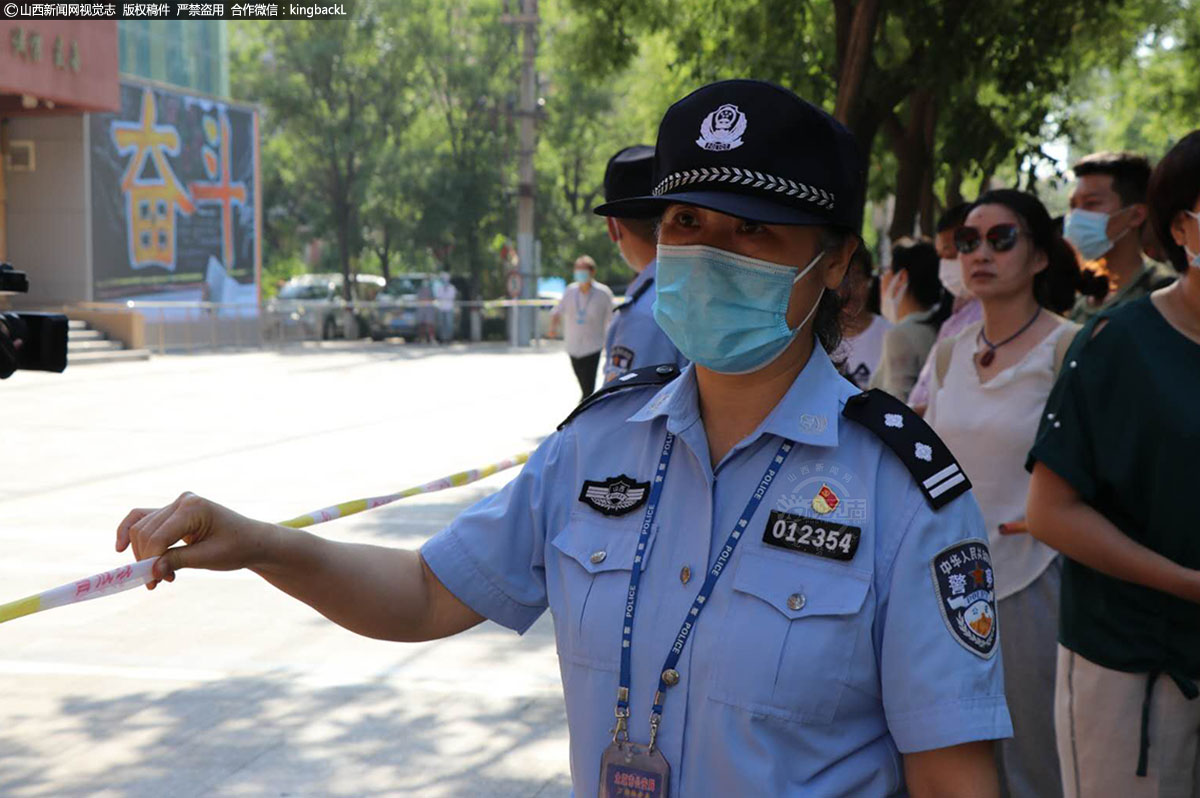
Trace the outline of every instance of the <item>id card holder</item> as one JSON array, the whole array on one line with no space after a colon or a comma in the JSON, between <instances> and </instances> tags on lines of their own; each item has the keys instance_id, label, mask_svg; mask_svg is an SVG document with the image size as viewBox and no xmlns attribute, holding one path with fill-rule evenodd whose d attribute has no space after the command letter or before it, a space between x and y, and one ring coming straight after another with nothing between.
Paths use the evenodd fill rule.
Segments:
<instances>
[{"instance_id":1,"label":"id card holder","mask_svg":"<svg viewBox=\"0 0 1200 798\"><path fill-rule=\"evenodd\" d=\"M650 751L647 747L628 742L622 741L611 744L602 754L599 798L668 798L670 767L659 749Z\"/></svg>"}]
</instances>

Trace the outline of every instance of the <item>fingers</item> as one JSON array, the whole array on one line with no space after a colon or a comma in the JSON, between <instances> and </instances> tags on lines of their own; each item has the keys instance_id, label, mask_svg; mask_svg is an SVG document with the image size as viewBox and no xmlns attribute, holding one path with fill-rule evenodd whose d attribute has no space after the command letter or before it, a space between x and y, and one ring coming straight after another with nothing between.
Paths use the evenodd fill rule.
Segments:
<instances>
[{"instance_id":1,"label":"fingers","mask_svg":"<svg viewBox=\"0 0 1200 798\"><path fill-rule=\"evenodd\" d=\"M117 530L115 547L117 552L123 552L130 544L130 528L137 522L154 511L150 508L134 508L120 523Z\"/></svg>"},{"instance_id":2,"label":"fingers","mask_svg":"<svg viewBox=\"0 0 1200 798\"><path fill-rule=\"evenodd\" d=\"M161 555L169 546L178 541L178 539L165 541L155 535L167 521L178 512L188 498L195 498L193 494L185 493L168 505L150 512L132 524L129 529L129 538L136 559L140 560Z\"/></svg>"}]
</instances>

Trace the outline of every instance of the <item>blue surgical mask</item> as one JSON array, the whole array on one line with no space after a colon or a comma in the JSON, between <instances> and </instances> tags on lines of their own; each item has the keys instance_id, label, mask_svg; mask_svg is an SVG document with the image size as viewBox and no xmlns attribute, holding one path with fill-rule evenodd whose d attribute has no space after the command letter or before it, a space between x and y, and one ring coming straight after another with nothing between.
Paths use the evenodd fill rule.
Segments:
<instances>
[{"instance_id":1,"label":"blue surgical mask","mask_svg":"<svg viewBox=\"0 0 1200 798\"><path fill-rule=\"evenodd\" d=\"M659 245L657 251L657 296L653 308L655 320L684 356L702 366L719 373L738 374L757 371L777 359L816 312L820 298L796 328L789 328L786 317L792 286L814 268L825 252L820 252L798 274L795 268L747 257L708 246L679 246Z\"/></svg>"},{"instance_id":2,"label":"blue surgical mask","mask_svg":"<svg viewBox=\"0 0 1200 798\"><path fill-rule=\"evenodd\" d=\"M1064 226L1064 236L1080 253L1088 261L1097 260L1111 250L1115 245L1129 230L1127 229L1114 240L1108 238L1107 231L1110 215L1106 213L1079 209L1071 211L1066 218ZM1127 208L1116 213L1123 213Z\"/></svg>"},{"instance_id":3,"label":"blue surgical mask","mask_svg":"<svg viewBox=\"0 0 1200 798\"><path fill-rule=\"evenodd\" d=\"M577 269L573 273L574 281L578 283L587 283L590 279L590 271Z\"/></svg>"}]
</instances>

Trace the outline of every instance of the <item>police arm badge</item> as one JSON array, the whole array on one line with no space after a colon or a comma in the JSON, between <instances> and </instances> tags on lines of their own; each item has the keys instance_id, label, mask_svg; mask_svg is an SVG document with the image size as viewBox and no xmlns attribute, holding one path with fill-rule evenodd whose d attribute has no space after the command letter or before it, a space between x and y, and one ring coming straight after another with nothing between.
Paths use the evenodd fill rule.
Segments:
<instances>
[{"instance_id":1,"label":"police arm badge","mask_svg":"<svg viewBox=\"0 0 1200 798\"><path fill-rule=\"evenodd\" d=\"M998 638L997 617L993 573L990 553L985 542L975 539L949 546L934 556L931 562L931 569L938 605L948 629L957 642L972 653L984 659L989 659L994 655Z\"/></svg>"},{"instance_id":2,"label":"police arm badge","mask_svg":"<svg viewBox=\"0 0 1200 798\"><path fill-rule=\"evenodd\" d=\"M638 482L624 474L601 481L592 481L588 480L583 483L579 501L605 515L612 516L622 516L642 506L648 500L650 482Z\"/></svg>"}]
</instances>

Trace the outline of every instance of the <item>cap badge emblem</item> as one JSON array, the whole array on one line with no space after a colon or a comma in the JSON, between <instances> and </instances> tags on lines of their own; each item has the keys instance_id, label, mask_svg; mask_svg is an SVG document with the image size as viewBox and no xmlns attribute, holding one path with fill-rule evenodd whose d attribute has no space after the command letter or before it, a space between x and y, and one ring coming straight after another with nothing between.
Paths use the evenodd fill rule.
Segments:
<instances>
[{"instance_id":1,"label":"cap badge emblem","mask_svg":"<svg viewBox=\"0 0 1200 798\"><path fill-rule=\"evenodd\" d=\"M700 129L700 136L696 141L697 146L709 151L726 151L738 148L743 144L742 138L747 126L746 116L734 104L723 104L705 117Z\"/></svg>"}]
</instances>

